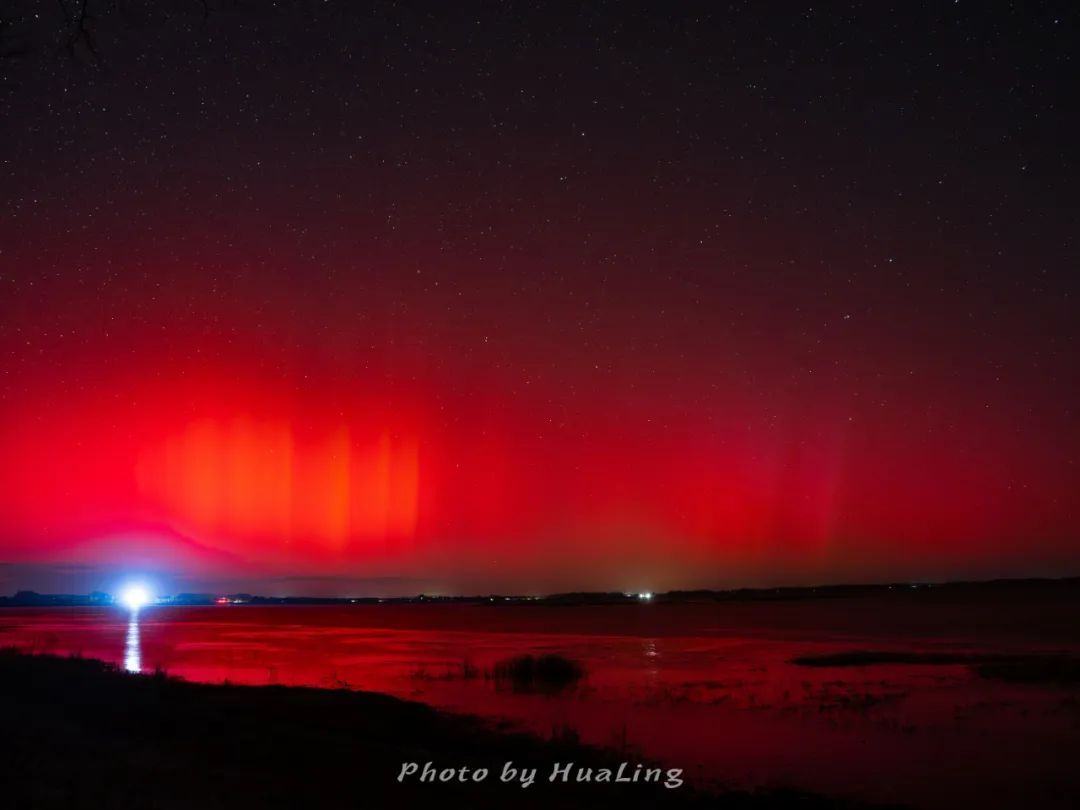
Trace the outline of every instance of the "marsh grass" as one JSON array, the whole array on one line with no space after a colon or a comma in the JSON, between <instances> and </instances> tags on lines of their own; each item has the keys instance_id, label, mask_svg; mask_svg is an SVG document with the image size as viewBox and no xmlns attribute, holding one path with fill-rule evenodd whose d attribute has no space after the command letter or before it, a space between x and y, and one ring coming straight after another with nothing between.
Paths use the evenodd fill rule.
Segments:
<instances>
[{"instance_id":1,"label":"marsh grass","mask_svg":"<svg viewBox=\"0 0 1080 810\"><path fill-rule=\"evenodd\" d=\"M1011 654L855 650L818 655L803 656L790 660L792 664L808 667L850 667L880 665L967 666L979 677L1013 683L1035 683L1072 685L1080 683L1080 658L1064 654Z\"/></svg>"},{"instance_id":2,"label":"marsh grass","mask_svg":"<svg viewBox=\"0 0 1080 810\"><path fill-rule=\"evenodd\" d=\"M409 677L413 680L422 681L447 681L462 680L467 681L479 679L485 673L466 656L458 665L448 665L439 670L433 670L424 665L420 665L412 670Z\"/></svg>"}]
</instances>

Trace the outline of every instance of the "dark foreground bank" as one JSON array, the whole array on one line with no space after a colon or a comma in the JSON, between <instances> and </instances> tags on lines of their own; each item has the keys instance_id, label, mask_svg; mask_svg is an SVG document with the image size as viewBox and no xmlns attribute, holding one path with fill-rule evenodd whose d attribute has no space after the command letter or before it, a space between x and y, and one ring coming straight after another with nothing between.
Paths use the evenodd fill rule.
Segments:
<instances>
[{"instance_id":1,"label":"dark foreground bank","mask_svg":"<svg viewBox=\"0 0 1080 810\"><path fill-rule=\"evenodd\" d=\"M481 808L671 807L684 808L851 808L853 804L790 792L707 794L687 784L672 790L660 784L578 784L547 781L555 763L616 770L623 761L636 765L634 756L495 730L474 718L444 714L425 706L374 693L275 686L250 687L195 684L162 676L129 675L95 660L32 655L0 650L0 711L5 720L5 771L0 799L8 807L63 808L306 808L431 808L445 806ZM430 763L443 767L489 768L490 776L481 783L398 783L402 762ZM499 782L499 774L508 760L517 768L538 768L537 779L529 788Z\"/></svg>"}]
</instances>

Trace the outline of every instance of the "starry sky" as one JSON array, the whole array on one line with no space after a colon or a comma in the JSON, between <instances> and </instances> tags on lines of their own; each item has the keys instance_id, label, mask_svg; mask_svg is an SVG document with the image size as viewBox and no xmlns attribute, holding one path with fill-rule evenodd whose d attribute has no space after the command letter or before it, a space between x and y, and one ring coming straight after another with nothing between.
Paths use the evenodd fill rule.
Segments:
<instances>
[{"instance_id":1,"label":"starry sky","mask_svg":"<svg viewBox=\"0 0 1080 810\"><path fill-rule=\"evenodd\" d=\"M0 556L0 589L47 584L89 589L124 571L150 572L173 588L368 594L677 588L1080 574L1077 146L1077 15L1070 3L935 2L903 4L616 3L190 2L14 2L0 31Z\"/></svg>"}]
</instances>

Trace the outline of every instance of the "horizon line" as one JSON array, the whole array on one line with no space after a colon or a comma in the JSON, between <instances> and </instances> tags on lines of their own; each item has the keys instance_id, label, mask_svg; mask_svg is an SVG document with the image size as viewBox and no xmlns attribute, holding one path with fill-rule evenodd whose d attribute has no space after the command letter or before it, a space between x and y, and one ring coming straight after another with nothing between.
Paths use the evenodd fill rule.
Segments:
<instances>
[{"instance_id":1,"label":"horizon line","mask_svg":"<svg viewBox=\"0 0 1080 810\"><path fill-rule=\"evenodd\" d=\"M180 597L245 597L262 600L302 600L326 602L412 602L428 600L490 600L495 599L529 601L548 600L563 597L619 597L644 601L650 601L683 594L742 594L851 589L889 589L900 588L914 590L925 588L1030 584L1057 584L1080 583L1080 573L1061 576L997 577L985 579L929 580L905 580L873 582L841 582L800 585L753 586L674 589L661 591L583 590L559 591L541 594L487 592L489 593L420 593L398 596L372 596L368 595L326 596L298 594L277 596L239 591L179 591L175 593L157 595L154 599L174 599ZM0 595L0 603L12 600L23 594L44 598L90 598L97 595L114 598L114 593L102 590L93 590L85 593L57 592L48 593L29 589L17 589L10 595Z\"/></svg>"}]
</instances>

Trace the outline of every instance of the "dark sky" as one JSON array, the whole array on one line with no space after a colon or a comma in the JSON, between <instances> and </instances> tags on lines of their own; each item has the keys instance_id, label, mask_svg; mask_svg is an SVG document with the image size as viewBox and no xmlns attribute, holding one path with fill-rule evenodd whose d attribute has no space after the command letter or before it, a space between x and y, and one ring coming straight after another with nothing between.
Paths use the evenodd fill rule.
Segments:
<instances>
[{"instance_id":1,"label":"dark sky","mask_svg":"<svg viewBox=\"0 0 1080 810\"><path fill-rule=\"evenodd\" d=\"M14 3L0 58L0 559L36 572L74 563L108 575L138 569L175 581L283 589L289 577L326 577L314 590L441 591L643 588L1080 573L1078 380L1077 15L1071 3L824 4L813 8L757 3L288 3L226 2L110 2L64 3Z\"/></svg>"}]
</instances>

